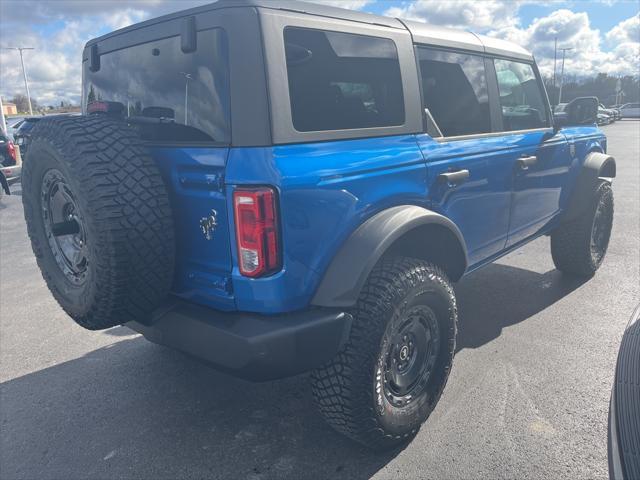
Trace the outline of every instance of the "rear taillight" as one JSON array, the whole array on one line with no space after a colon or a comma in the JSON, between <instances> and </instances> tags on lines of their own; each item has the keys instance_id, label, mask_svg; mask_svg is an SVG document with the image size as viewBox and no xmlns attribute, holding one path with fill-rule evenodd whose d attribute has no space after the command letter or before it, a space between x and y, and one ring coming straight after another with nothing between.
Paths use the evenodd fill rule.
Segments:
<instances>
[{"instance_id":1,"label":"rear taillight","mask_svg":"<svg viewBox=\"0 0 640 480\"><path fill-rule=\"evenodd\" d=\"M266 186L248 189L239 189L235 191L233 196L239 268L242 275L250 277L257 277L272 273L280 269L280 251L275 190Z\"/></svg>"},{"instance_id":2,"label":"rear taillight","mask_svg":"<svg viewBox=\"0 0 640 480\"><path fill-rule=\"evenodd\" d=\"M8 140L7 147L7 148L9 155L14 162L15 164L16 160L16 151L13 142L9 141Z\"/></svg>"},{"instance_id":3,"label":"rear taillight","mask_svg":"<svg viewBox=\"0 0 640 480\"><path fill-rule=\"evenodd\" d=\"M107 113L109 110L109 106L108 102L98 101L92 101L94 102L89 103L87 107L87 113L96 113L100 112Z\"/></svg>"}]
</instances>

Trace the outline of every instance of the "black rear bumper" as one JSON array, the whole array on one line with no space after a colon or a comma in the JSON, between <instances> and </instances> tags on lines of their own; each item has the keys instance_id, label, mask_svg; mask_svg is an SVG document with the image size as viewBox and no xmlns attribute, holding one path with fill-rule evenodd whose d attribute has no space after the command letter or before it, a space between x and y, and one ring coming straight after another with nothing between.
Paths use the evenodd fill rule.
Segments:
<instances>
[{"instance_id":1,"label":"black rear bumper","mask_svg":"<svg viewBox=\"0 0 640 480\"><path fill-rule=\"evenodd\" d=\"M314 309L274 316L244 313L226 313L178 300L157 309L149 325L130 321L125 325L142 334L150 341L177 349L235 375L253 381L264 381L290 376L310 370L332 359L347 340L350 330L352 317L347 313L332 309Z\"/></svg>"}]
</instances>

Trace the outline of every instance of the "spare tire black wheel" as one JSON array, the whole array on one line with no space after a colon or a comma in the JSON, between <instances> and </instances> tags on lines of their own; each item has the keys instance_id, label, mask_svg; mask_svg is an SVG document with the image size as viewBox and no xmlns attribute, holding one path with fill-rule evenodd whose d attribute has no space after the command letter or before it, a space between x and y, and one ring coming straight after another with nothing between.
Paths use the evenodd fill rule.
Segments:
<instances>
[{"instance_id":1,"label":"spare tire black wheel","mask_svg":"<svg viewBox=\"0 0 640 480\"><path fill-rule=\"evenodd\" d=\"M121 122L102 116L72 116L41 119L33 129L28 158L23 164L22 181L24 213L32 248L43 276L54 297L66 312L80 325L91 330L105 329L132 320L147 322L151 313L169 292L173 276L175 249L173 220L168 194L159 171L142 141L133 130Z\"/></svg>"}]
</instances>

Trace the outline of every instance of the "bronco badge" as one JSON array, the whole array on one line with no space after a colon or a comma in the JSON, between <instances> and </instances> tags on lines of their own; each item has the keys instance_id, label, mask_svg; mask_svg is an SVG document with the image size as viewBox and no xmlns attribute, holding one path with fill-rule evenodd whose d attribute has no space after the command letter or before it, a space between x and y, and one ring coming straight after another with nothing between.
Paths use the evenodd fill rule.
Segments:
<instances>
[{"instance_id":1,"label":"bronco badge","mask_svg":"<svg viewBox=\"0 0 640 480\"><path fill-rule=\"evenodd\" d=\"M215 209L212 209L210 216L204 217L200 220L200 227L202 232L207 240L211 240L213 236L214 231L217 226L217 213Z\"/></svg>"}]
</instances>

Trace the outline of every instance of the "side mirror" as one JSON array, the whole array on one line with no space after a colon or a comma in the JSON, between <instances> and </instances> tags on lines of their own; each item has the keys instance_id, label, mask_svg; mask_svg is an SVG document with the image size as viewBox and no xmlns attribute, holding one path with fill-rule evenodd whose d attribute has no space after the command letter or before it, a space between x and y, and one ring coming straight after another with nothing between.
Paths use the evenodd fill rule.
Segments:
<instances>
[{"instance_id":1,"label":"side mirror","mask_svg":"<svg viewBox=\"0 0 640 480\"><path fill-rule=\"evenodd\" d=\"M558 129L565 126L572 126L591 125L596 124L598 109L598 99L595 97L580 97L573 100L566 105L563 112L554 113L554 126Z\"/></svg>"},{"instance_id":2,"label":"side mirror","mask_svg":"<svg viewBox=\"0 0 640 480\"><path fill-rule=\"evenodd\" d=\"M556 112L553 114L554 124L555 129L559 129L565 126L567 126L568 122L568 116L567 112L563 111L561 112Z\"/></svg>"}]
</instances>

